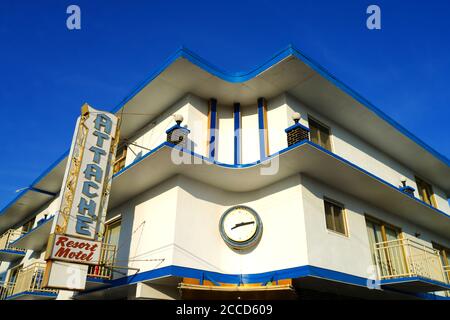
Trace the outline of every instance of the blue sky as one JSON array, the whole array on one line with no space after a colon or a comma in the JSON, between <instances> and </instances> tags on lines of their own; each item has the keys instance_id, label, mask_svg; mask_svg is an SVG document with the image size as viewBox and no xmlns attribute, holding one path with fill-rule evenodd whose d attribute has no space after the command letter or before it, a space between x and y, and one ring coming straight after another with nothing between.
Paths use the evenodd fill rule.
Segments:
<instances>
[{"instance_id":1,"label":"blue sky","mask_svg":"<svg viewBox=\"0 0 450 320\"><path fill-rule=\"evenodd\" d=\"M450 2L445 0L419 1L390 0L386 1L263 0L253 1L115 1L111 0L67 1L58 0L24 1L1 0L0 5L0 104L1 111L0 134L3 138L0 161L0 208L16 195L15 190L27 186L69 147L76 118L84 101L99 109L110 110L182 45L187 47L215 65L230 72L247 71L264 62L276 52L292 44L325 67L332 73L443 155L450 157L449 121L450 117L450 41ZM366 8L371 4L380 5L382 13L382 29L374 31L366 28ZM72 3L81 7L81 31L69 31L66 27L66 9Z\"/></svg>"}]
</instances>

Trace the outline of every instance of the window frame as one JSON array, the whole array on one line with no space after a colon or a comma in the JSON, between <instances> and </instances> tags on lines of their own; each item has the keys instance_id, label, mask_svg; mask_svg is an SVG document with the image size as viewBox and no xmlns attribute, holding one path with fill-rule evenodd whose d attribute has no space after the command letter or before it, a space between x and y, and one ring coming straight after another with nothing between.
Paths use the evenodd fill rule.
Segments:
<instances>
[{"instance_id":1,"label":"window frame","mask_svg":"<svg viewBox=\"0 0 450 320\"><path fill-rule=\"evenodd\" d=\"M317 123L318 125L323 127L327 129L328 130L329 144L329 150L328 148L321 145L322 144L317 144L319 145L325 149L331 152L334 152L333 135L332 131L330 126L326 124L314 117L308 114L307 116L308 120L308 126L310 130L310 136L311 136L311 121ZM311 137L310 138L311 142L313 142L311 138Z\"/></svg>"},{"instance_id":2,"label":"window frame","mask_svg":"<svg viewBox=\"0 0 450 320\"><path fill-rule=\"evenodd\" d=\"M416 175L415 176L415 181L417 189L418 194L421 201L437 209L438 208L437 203L435 197L435 193L433 189L433 185L426 180ZM426 190L430 193L429 197L430 201L430 203L426 202L422 197L420 185L424 186Z\"/></svg>"},{"instance_id":3,"label":"window frame","mask_svg":"<svg viewBox=\"0 0 450 320\"><path fill-rule=\"evenodd\" d=\"M30 232L33 228L34 225L36 221L36 216L34 216L26 221L26 222L22 224L21 231L25 233L26 233ZM27 229L25 229L25 226L27 226ZM25 230L27 231L24 231Z\"/></svg>"},{"instance_id":4,"label":"window frame","mask_svg":"<svg viewBox=\"0 0 450 320\"><path fill-rule=\"evenodd\" d=\"M323 198L325 225L327 231L348 238L349 236L349 231L348 222L347 211L345 205L342 203L325 196ZM342 222L344 229L344 233L341 232L336 230L330 229L327 224L326 202L338 207L341 208L342 218ZM336 225L334 218L334 209L333 211L333 218L332 216L334 228Z\"/></svg>"}]
</instances>

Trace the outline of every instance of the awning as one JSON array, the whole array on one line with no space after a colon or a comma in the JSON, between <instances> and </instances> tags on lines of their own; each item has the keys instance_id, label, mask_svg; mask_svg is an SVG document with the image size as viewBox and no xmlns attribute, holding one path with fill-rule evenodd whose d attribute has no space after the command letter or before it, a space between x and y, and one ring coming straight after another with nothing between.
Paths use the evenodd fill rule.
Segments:
<instances>
[{"instance_id":1,"label":"awning","mask_svg":"<svg viewBox=\"0 0 450 320\"><path fill-rule=\"evenodd\" d=\"M227 299L225 300L234 299L257 300L275 300L279 299L283 300L294 299L297 297L295 289L290 285L270 285L262 286L258 285L253 286L249 285L239 286L216 286L200 285L180 283L178 287L181 291L181 298L184 299L218 300Z\"/></svg>"}]
</instances>

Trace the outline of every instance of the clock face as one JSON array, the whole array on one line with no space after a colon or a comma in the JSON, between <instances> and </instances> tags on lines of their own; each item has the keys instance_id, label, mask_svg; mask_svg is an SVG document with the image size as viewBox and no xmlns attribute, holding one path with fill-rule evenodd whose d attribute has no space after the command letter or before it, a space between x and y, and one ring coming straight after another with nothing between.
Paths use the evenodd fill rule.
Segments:
<instances>
[{"instance_id":1,"label":"clock face","mask_svg":"<svg viewBox=\"0 0 450 320\"><path fill-rule=\"evenodd\" d=\"M262 233L262 223L257 213L249 207L241 206L237 206L226 211L223 215L220 222L220 229L222 237L228 245L236 249L244 249L257 243Z\"/></svg>"}]
</instances>

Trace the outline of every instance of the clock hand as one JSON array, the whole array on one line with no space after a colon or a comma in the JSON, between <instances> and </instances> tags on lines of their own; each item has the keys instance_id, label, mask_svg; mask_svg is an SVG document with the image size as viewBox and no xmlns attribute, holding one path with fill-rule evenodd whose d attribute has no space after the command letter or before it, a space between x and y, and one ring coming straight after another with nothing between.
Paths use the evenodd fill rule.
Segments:
<instances>
[{"instance_id":1,"label":"clock hand","mask_svg":"<svg viewBox=\"0 0 450 320\"><path fill-rule=\"evenodd\" d=\"M256 222L252 221L250 222L244 222L236 224L235 226L230 229L232 230L239 227L251 224L253 224Z\"/></svg>"}]
</instances>

